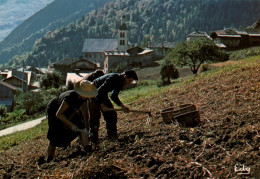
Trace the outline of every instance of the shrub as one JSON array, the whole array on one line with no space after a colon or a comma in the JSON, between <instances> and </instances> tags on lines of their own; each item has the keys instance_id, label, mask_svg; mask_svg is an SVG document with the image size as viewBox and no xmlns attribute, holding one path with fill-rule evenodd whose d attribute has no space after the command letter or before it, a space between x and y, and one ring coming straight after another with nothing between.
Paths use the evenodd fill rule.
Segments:
<instances>
[{"instance_id":1,"label":"shrub","mask_svg":"<svg viewBox=\"0 0 260 179\"><path fill-rule=\"evenodd\" d=\"M198 73L202 73L207 71L211 69L210 68L208 64L202 64L199 69L198 72Z\"/></svg>"},{"instance_id":2,"label":"shrub","mask_svg":"<svg viewBox=\"0 0 260 179\"><path fill-rule=\"evenodd\" d=\"M17 97L17 103L16 109L24 109L26 112L26 114L31 114L39 112L39 109L42 107L40 106L46 105L42 103L44 103L44 99L42 93L38 93L37 95L33 92L27 92L22 94Z\"/></svg>"},{"instance_id":3,"label":"shrub","mask_svg":"<svg viewBox=\"0 0 260 179\"><path fill-rule=\"evenodd\" d=\"M122 73L128 66L126 62L122 63L120 63L113 68L112 68L108 71L111 73Z\"/></svg>"},{"instance_id":4,"label":"shrub","mask_svg":"<svg viewBox=\"0 0 260 179\"><path fill-rule=\"evenodd\" d=\"M170 79L177 79L179 76L179 72L177 68L171 63L172 62L166 59L164 59L161 63L161 67L160 71L161 79L164 85L170 84Z\"/></svg>"},{"instance_id":5,"label":"shrub","mask_svg":"<svg viewBox=\"0 0 260 179\"><path fill-rule=\"evenodd\" d=\"M5 117L7 113L7 107L4 105L0 105L0 119L3 117Z\"/></svg>"},{"instance_id":6,"label":"shrub","mask_svg":"<svg viewBox=\"0 0 260 179\"><path fill-rule=\"evenodd\" d=\"M41 87L46 89L46 90L50 88L59 88L63 83L63 79L61 74L57 72L52 72L54 73L47 73L42 76L40 80L40 85Z\"/></svg>"},{"instance_id":7,"label":"shrub","mask_svg":"<svg viewBox=\"0 0 260 179\"><path fill-rule=\"evenodd\" d=\"M17 109L12 112L7 114L7 115L4 119L3 121L5 124L18 122L23 121L24 121L29 118L28 117L26 114L26 111L23 109Z\"/></svg>"}]
</instances>

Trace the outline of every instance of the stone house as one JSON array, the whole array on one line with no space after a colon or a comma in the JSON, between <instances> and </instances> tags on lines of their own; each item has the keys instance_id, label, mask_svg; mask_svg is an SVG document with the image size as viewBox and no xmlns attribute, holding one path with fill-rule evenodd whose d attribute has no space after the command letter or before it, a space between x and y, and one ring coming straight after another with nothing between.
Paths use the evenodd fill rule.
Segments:
<instances>
[{"instance_id":1,"label":"stone house","mask_svg":"<svg viewBox=\"0 0 260 179\"><path fill-rule=\"evenodd\" d=\"M135 67L139 67L148 65L152 63L153 63L153 59L154 51L150 49L143 49L139 47L135 47L125 51L105 51L105 56L106 56L104 64L104 71L105 73L109 72L112 68L114 68L120 64L126 65L128 68Z\"/></svg>"},{"instance_id":2,"label":"stone house","mask_svg":"<svg viewBox=\"0 0 260 179\"><path fill-rule=\"evenodd\" d=\"M165 57L168 51L172 48L174 48L177 43L178 42L148 42L147 47L148 48L153 50L154 51L154 55L157 56L154 58L160 58L158 59Z\"/></svg>"}]
</instances>

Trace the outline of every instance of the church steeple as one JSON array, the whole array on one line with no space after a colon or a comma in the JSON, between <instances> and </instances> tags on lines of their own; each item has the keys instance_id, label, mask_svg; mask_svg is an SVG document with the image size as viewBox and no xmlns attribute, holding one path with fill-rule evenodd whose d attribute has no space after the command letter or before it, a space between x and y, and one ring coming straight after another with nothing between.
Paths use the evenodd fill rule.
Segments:
<instances>
[{"instance_id":1,"label":"church steeple","mask_svg":"<svg viewBox=\"0 0 260 179\"><path fill-rule=\"evenodd\" d=\"M128 32L126 24L126 17L124 14L121 19L121 26L119 27L118 34L118 50L123 51L129 50L128 49Z\"/></svg>"}]
</instances>

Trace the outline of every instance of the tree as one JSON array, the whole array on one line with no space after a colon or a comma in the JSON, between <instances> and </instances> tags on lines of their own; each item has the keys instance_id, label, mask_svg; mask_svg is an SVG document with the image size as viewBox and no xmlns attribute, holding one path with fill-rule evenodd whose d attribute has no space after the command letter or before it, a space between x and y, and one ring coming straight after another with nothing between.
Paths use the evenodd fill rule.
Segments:
<instances>
[{"instance_id":1,"label":"tree","mask_svg":"<svg viewBox=\"0 0 260 179\"><path fill-rule=\"evenodd\" d=\"M166 57L166 59L171 60L175 66L180 67L182 67L188 65L193 73L193 74L197 74L199 67L204 63L208 61L211 62L222 61L226 59L227 55L217 47L216 46L212 40L206 39L196 39L198 40L194 40L186 42L182 42L176 45L169 53Z\"/></svg>"},{"instance_id":2,"label":"tree","mask_svg":"<svg viewBox=\"0 0 260 179\"><path fill-rule=\"evenodd\" d=\"M16 108L19 109L24 109L26 114L33 114L37 112L39 112L39 107L44 105L42 104L44 100L43 101L43 97L39 92L37 95L33 92L29 91L28 92L22 93L17 97L17 104Z\"/></svg>"},{"instance_id":3,"label":"tree","mask_svg":"<svg viewBox=\"0 0 260 179\"><path fill-rule=\"evenodd\" d=\"M177 68L167 59L165 59L161 62L160 67L160 73L163 84L168 85L166 84L170 84L170 79L177 79L179 76L179 72Z\"/></svg>"},{"instance_id":4,"label":"tree","mask_svg":"<svg viewBox=\"0 0 260 179\"><path fill-rule=\"evenodd\" d=\"M58 72L54 72L52 73L47 73L42 76L40 80L40 85L41 87L45 87L46 90L50 88L59 88L62 84L63 82L61 74L57 73Z\"/></svg>"}]
</instances>

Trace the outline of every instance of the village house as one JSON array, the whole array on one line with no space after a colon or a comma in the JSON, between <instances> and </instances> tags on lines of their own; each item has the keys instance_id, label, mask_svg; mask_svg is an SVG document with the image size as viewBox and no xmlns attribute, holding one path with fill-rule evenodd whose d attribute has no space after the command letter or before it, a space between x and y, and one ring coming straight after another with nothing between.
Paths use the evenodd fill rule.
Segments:
<instances>
[{"instance_id":1,"label":"village house","mask_svg":"<svg viewBox=\"0 0 260 179\"><path fill-rule=\"evenodd\" d=\"M167 53L170 49L174 48L177 43L178 42L148 42L147 48L150 49L154 50L154 53L158 59L165 57Z\"/></svg>"},{"instance_id":2,"label":"village house","mask_svg":"<svg viewBox=\"0 0 260 179\"><path fill-rule=\"evenodd\" d=\"M260 45L260 29L254 28L242 30L237 29L233 28L227 28L225 29L216 31L211 34L211 37L218 46L224 47L229 50L240 48L244 48L247 47Z\"/></svg>"},{"instance_id":3,"label":"village house","mask_svg":"<svg viewBox=\"0 0 260 179\"><path fill-rule=\"evenodd\" d=\"M18 88L14 86L2 81L0 81L0 105L3 105L7 107L8 112L12 111L14 106L14 96L17 89Z\"/></svg>"},{"instance_id":4,"label":"village house","mask_svg":"<svg viewBox=\"0 0 260 179\"><path fill-rule=\"evenodd\" d=\"M187 36L186 41L190 41L198 39L204 39L202 38L210 39L211 41L211 37L204 31L198 31L198 29L195 29L195 31L188 35Z\"/></svg>"},{"instance_id":5,"label":"village house","mask_svg":"<svg viewBox=\"0 0 260 179\"><path fill-rule=\"evenodd\" d=\"M116 67L121 64L123 64L127 66L129 68L145 66L151 64L151 62L153 58L153 53L154 51L150 49L143 49L139 47L135 47L125 51L105 51L105 56L106 56L104 64L104 71L105 73L109 72L112 68Z\"/></svg>"},{"instance_id":6,"label":"village house","mask_svg":"<svg viewBox=\"0 0 260 179\"><path fill-rule=\"evenodd\" d=\"M12 76L7 78L6 78L2 80L2 81L7 83L18 88L22 89L23 91L27 91L28 89L27 81L20 78L16 76Z\"/></svg>"},{"instance_id":7,"label":"village house","mask_svg":"<svg viewBox=\"0 0 260 179\"><path fill-rule=\"evenodd\" d=\"M30 89L35 89L34 84L36 80L37 77L35 73L31 71L27 71L26 69L13 69L7 72L1 72L0 77L1 75L1 80L5 82L18 88L20 88L24 90L22 91L32 90Z\"/></svg>"},{"instance_id":8,"label":"village house","mask_svg":"<svg viewBox=\"0 0 260 179\"><path fill-rule=\"evenodd\" d=\"M95 71L98 67L97 64L93 63L86 59L81 57L77 58L79 59L75 58L67 58L59 61L52 64L52 66L56 72L57 71L61 73L61 74L64 78L65 79L67 75L67 73L87 73Z\"/></svg>"}]
</instances>

